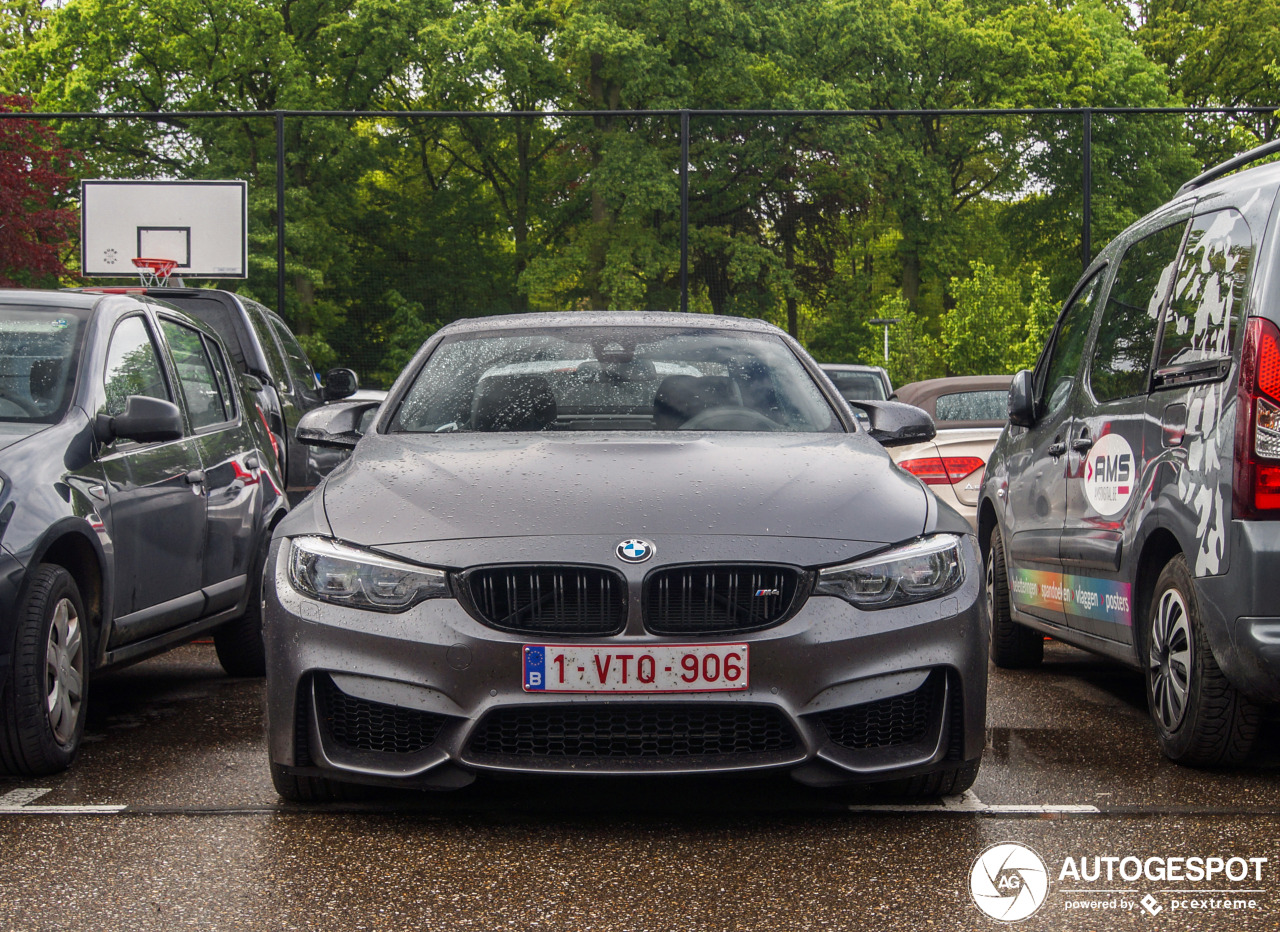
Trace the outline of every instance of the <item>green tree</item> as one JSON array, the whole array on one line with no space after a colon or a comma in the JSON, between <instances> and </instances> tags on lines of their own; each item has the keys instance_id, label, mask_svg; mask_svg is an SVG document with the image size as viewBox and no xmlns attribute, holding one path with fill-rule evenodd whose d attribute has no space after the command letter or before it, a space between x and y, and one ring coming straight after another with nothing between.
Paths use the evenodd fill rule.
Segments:
<instances>
[{"instance_id":1,"label":"green tree","mask_svg":"<svg viewBox=\"0 0 1280 932\"><path fill-rule=\"evenodd\" d=\"M1171 88L1187 105L1205 107L1267 107L1261 113L1201 116L1193 120L1197 154L1205 165L1215 163L1280 134L1280 113L1274 108L1280 98L1280 2L1273 0L1141 0L1136 6L1137 37L1150 59L1167 69Z\"/></svg>"},{"instance_id":2,"label":"green tree","mask_svg":"<svg viewBox=\"0 0 1280 932\"><path fill-rule=\"evenodd\" d=\"M1025 281L1019 275L1002 275L994 267L980 261L973 261L967 278L952 278L950 289L956 304L941 317L941 357L949 375L979 375L1012 373L1032 365L1054 321L1056 306L1050 295L1047 279L1034 267Z\"/></svg>"}]
</instances>

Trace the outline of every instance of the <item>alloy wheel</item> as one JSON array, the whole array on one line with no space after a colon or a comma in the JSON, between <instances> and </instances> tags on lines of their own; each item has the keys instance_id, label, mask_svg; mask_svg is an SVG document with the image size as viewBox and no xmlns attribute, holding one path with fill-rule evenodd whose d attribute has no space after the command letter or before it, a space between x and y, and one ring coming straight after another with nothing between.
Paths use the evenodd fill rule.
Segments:
<instances>
[{"instance_id":1,"label":"alloy wheel","mask_svg":"<svg viewBox=\"0 0 1280 932\"><path fill-rule=\"evenodd\" d=\"M1172 732L1182 723L1187 707L1192 657L1190 618L1186 603L1180 591L1170 588L1161 595L1152 625L1149 658L1150 684L1153 713L1166 732Z\"/></svg>"}]
</instances>

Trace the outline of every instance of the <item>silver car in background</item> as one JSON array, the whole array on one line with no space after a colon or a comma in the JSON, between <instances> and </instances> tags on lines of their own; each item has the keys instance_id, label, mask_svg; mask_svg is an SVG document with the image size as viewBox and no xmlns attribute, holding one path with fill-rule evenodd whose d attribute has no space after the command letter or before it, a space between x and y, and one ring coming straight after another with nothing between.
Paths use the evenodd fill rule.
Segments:
<instances>
[{"instance_id":1,"label":"silver car in background","mask_svg":"<svg viewBox=\"0 0 1280 932\"><path fill-rule=\"evenodd\" d=\"M786 770L808 785L886 784L904 796L958 793L974 781L984 743L987 626L976 543L965 521L912 476L894 468L883 446L932 431L923 413L887 402L867 402L867 431L796 342L763 322L699 315L643 313L571 313L468 320L434 334L402 374L366 432L358 429L370 402L338 403L307 415L299 429L304 441L355 450L278 529L265 582L270 761L276 788L287 800L315 802L346 796L354 783L452 789L484 773L613 775Z\"/></svg>"}]
</instances>

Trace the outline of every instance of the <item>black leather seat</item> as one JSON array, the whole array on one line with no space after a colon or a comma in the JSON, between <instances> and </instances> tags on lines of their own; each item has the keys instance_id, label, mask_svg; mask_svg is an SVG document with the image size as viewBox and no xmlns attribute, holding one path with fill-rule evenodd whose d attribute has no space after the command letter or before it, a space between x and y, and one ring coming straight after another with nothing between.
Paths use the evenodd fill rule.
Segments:
<instances>
[{"instance_id":1,"label":"black leather seat","mask_svg":"<svg viewBox=\"0 0 1280 932\"><path fill-rule=\"evenodd\" d=\"M478 431L542 431L554 426L558 413L557 402L547 379L539 375L514 374L488 377L482 380L472 401L471 418L471 429Z\"/></svg>"},{"instance_id":2,"label":"black leather seat","mask_svg":"<svg viewBox=\"0 0 1280 932\"><path fill-rule=\"evenodd\" d=\"M653 405L655 426L660 430L677 430L688 420L711 407L741 406L741 398L736 383L730 378L723 376L703 376L673 375L665 378L656 391Z\"/></svg>"}]
</instances>

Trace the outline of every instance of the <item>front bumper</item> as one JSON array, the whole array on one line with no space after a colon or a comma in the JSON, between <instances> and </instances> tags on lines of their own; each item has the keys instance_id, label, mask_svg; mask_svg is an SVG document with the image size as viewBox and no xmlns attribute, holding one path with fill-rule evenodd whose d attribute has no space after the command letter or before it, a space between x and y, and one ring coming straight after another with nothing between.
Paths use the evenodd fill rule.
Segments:
<instances>
[{"instance_id":1,"label":"front bumper","mask_svg":"<svg viewBox=\"0 0 1280 932\"><path fill-rule=\"evenodd\" d=\"M26 574L26 567L4 547L0 545L0 691L5 686L10 670L15 643L20 593Z\"/></svg>"},{"instance_id":2,"label":"front bumper","mask_svg":"<svg viewBox=\"0 0 1280 932\"><path fill-rule=\"evenodd\" d=\"M442 788L464 785L475 772L637 774L787 769L811 786L880 781L946 769L980 758L984 738L988 633L981 592L981 563L974 538L965 537L966 578L961 588L941 599L897 609L863 612L834 597L811 597L797 613L775 628L732 636L660 637L629 628L617 637L574 639L502 632L478 622L454 599L429 600L400 615L357 611L309 599L295 591L286 577L287 540L276 539L267 565L273 569L265 590L269 743L272 762L296 772L348 781ZM625 646L717 642L750 644L750 687L741 691L674 694L534 694L522 690L522 646L567 641ZM711 751L681 739L665 740L673 722L692 734L709 723L742 731L742 743L715 744ZM637 729L645 732L630 743L624 735L601 751L599 732ZM637 569L630 596L638 599L643 571Z\"/></svg>"}]
</instances>

